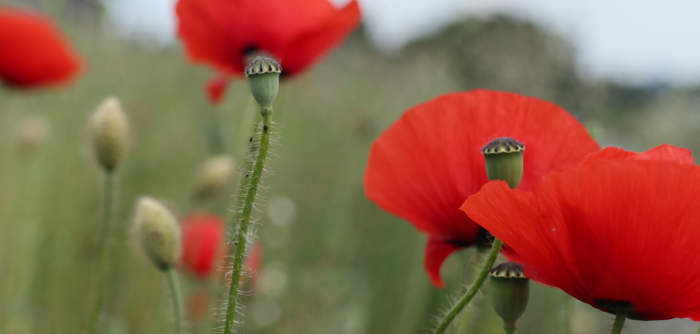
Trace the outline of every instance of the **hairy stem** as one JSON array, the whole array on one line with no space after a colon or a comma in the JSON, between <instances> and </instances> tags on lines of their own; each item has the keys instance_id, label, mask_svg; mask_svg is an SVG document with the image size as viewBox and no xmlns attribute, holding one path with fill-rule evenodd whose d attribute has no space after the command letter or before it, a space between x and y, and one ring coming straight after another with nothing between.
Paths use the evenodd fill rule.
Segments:
<instances>
[{"instance_id":1,"label":"hairy stem","mask_svg":"<svg viewBox=\"0 0 700 334\"><path fill-rule=\"evenodd\" d=\"M626 317L627 312L618 312L615 319L612 330L611 329L611 334L620 334L622 331Z\"/></svg>"},{"instance_id":2,"label":"hairy stem","mask_svg":"<svg viewBox=\"0 0 700 334\"><path fill-rule=\"evenodd\" d=\"M239 293L239 283L243 265L249 226L255 199L262 174L267 153L269 146L271 127L271 109L263 109L261 113L262 115L262 126L257 154L254 166L251 175L246 174L246 178L250 178L247 191L239 219L238 231L235 237L235 248L233 268L229 290L224 333L229 334L233 331L236 309Z\"/></svg>"},{"instance_id":3,"label":"hairy stem","mask_svg":"<svg viewBox=\"0 0 700 334\"><path fill-rule=\"evenodd\" d=\"M468 331L471 324L470 320L471 320L473 313L478 312L479 305L469 304L471 305L466 306L462 316L461 322L457 333L462 334L466 334ZM467 275L466 280L471 282L478 271L480 265L483 260L484 253L481 248L478 248L474 250L475 252L473 261L473 267Z\"/></svg>"},{"instance_id":4,"label":"hairy stem","mask_svg":"<svg viewBox=\"0 0 700 334\"><path fill-rule=\"evenodd\" d=\"M174 334L181 334L181 300L179 286L177 278L174 270L169 268L166 272L167 279L170 292L172 298L174 323Z\"/></svg>"},{"instance_id":5,"label":"hairy stem","mask_svg":"<svg viewBox=\"0 0 700 334\"><path fill-rule=\"evenodd\" d=\"M105 293L105 287L109 269L110 237L110 228L112 212L113 190L113 173L106 173L104 177L103 200L102 207L101 224L98 229L97 260L96 267L96 281L93 295L94 300L91 314L89 318L88 333L98 333L98 325L104 303Z\"/></svg>"},{"instance_id":6,"label":"hairy stem","mask_svg":"<svg viewBox=\"0 0 700 334\"><path fill-rule=\"evenodd\" d=\"M453 307L449 311L440 322L434 333L436 334L440 334L444 333L452 321L476 295L479 290L485 281L489 272L493 265L497 257L502 246L502 241L495 239L481 270L478 274L475 280L467 291Z\"/></svg>"}]
</instances>

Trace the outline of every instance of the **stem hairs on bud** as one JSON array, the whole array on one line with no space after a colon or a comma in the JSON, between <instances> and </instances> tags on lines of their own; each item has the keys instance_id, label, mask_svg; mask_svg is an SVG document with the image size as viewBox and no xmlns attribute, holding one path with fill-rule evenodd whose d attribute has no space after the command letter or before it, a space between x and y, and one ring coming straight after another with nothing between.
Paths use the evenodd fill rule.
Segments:
<instances>
[{"instance_id":1,"label":"stem hairs on bud","mask_svg":"<svg viewBox=\"0 0 700 334\"><path fill-rule=\"evenodd\" d=\"M173 267L178 262L180 255L180 230L177 221L173 215L166 207L156 200L148 197L142 197L137 203L135 213L134 224L137 240L146 255L158 269L165 271Z\"/></svg>"}]
</instances>

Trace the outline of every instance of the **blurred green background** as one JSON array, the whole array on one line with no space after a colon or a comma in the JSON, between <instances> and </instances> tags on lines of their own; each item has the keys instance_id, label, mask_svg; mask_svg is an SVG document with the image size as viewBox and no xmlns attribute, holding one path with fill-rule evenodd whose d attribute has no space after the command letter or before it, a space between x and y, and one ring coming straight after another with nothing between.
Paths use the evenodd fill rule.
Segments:
<instances>
[{"instance_id":1,"label":"blurred green background","mask_svg":"<svg viewBox=\"0 0 700 334\"><path fill-rule=\"evenodd\" d=\"M422 266L425 237L408 224L378 209L363 196L362 180L368 149L373 139L409 107L447 92L478 88L501 89L554 101L577 116L602 144L642 150L664 143L698 149L700 87L630 86L613 82L584 80L576 67L576 51L568 41L529 23L506 17L467 19L423 40L414 43L398 54L381 54L367 41L361 28L341 47L306 73L283 82L275 113L275 137L257 217L262 256L260 272L246 299L244 333L426 333L436 317L462 289L463 280L472 266L472 249L450 257L442 270L448 286L441 290L431 286ZM165 201L180 218L192 213L191 193L198 166L208 157L206 123L213 108L221 115L227 149L240 163L256 111L244 81L233 82L222 105L214 107L207 101L202 85L214 75L206 67L190 65L178 45L163 46L146 40L121 38L94 12L65 8L46 1L41 9L58 20L86 62L83 75L70 86L31 92L0 89L0 333L79 333L84 327L90 303L97 223L100 207L101 174L86 152L85 121L104 97L118 96L132 125L133 143L129 158L118 172L115 257L105 319L107 333L169 333L171 317L165 278L142 257L129 238L133 204L139 196L148 195ZM560 291L534 284L530 305L519 324L519 333L562 333L562 313L568 308L568 299ZM575 303L574 333L601 333L608 330L613 318L583 304ZM630 321L625 333L694 333L693 323L681 320L651 323ZM45 139L33 150L20 147L22 130L27 118L41 117L49 130ZM472 333L501 333L501 323L481 295ZM185 294L201 285L183 274ZM206 334L208 323L190 331ZM224 216L221 204L213 207ZM227 195L220 202L233 203Z\"/></svg>"}]
</instances>

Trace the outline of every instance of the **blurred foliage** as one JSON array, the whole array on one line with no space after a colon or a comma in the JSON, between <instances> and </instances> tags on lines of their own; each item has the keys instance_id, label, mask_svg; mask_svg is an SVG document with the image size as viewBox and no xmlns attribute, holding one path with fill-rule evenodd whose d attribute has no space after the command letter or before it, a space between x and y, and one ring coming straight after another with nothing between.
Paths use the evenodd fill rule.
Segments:
<instances>
[{"instance_id":1,"label":"blurred foliage","mask_svg":"<svg viewBox=\"0 0 700 334\"><path fill-rule=\"evenodd\" d=\"M431 286L421 266L425 237L408 224L384 212L365 199L361 182L370 142L407 108L447 92L477 88L502 89L545 98L566 107L579 117L604 144L616 144L639 150L667 142L698 150L700 88L636 87L585 78L576 67L575 50L568 42L529 23L503 17L488 19L468 19L393 56L380 54L359 33L310 72L283 83L275 114L275 144L264 184L266 190L257 215L263 265L246 301L245 333L425 333L432 325L432 320L461 289L462 279L471 267L472 250L449 257L443 271L448 287L441 291ZM110 333L168 333L170 317L165 279L132 247L129 231L133 205L138 197L146 194L164 200L181 218L198 208L189 200L198 165L208 157L205 129L212 106L206 101L203 85L213 74L201 66L191 66L178 45L157 46L147 41L121 39L103 20L80 20L61 9L54 12L86 61L85 74L71 86L33 92L0 90L0 268L0 333L79 333L84 326L90 299L101 182L99 171L86 155L84 126L89 115L105 95L119 96L133 126L134 146L123 168L118 171L117 238L106 322ZM230 153L241 162L255 113L254 104L243 81L231 85L223 105L218 107ZM561 333L561 314L568 303L562 292L535 284L529 308L519 323L519 333ZM27 115L44 117L50 129L45 142L28 155L18 152L16 136ZM608 328L612 317L576 302L575 333L600 333ZM627 332L691 332L689 322L675 321L650 324L630 321ZM473 333L501 333L501 325L482 295L478 301L485 306L478 314ZM201 283L186 279L187 292L202 288ZM206 334L209 324L192 328L192 332Z\"/></svg>"}]
</instances>

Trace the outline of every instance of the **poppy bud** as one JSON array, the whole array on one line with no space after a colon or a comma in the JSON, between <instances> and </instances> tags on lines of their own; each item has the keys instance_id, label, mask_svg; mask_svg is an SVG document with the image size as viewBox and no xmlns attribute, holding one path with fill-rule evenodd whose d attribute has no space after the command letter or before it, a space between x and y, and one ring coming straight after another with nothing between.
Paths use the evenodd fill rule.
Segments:
<instances>
[{"instance_id":1,"label":"poppy bud","mask_svg":"<svg viewBox=\"0 0 700 334\"><path fill-rule=\"evenodd\" d=\"M504 137L497 138L488 143L482 150L485 157L485 163L487 175L489 180L501 180L506 181L511 188L516 188L519 184L522 178L523 172L523 153L525 149L525 145L512 138Z\"/></svg>"},{"instance_id":2,"label":"poppy bud","mask_svg":"<svg viewBox=\"0 0 700 334\"><path fill-rule=\"evenodd\" d=\"M157 200L147 197L143 197L137 203L134 222L134 226L138 242L149 259L161 270L166 271L176 264L180 256L180 230L176 220L170 211Z\"/></svg>"},{"instance_id":3,"label":"poppy bud","mask_svg":"<svg viewBox=\"0 0 700 334\"><path fill-rule=\"evenodd\" d=\"M282 69L280 64L275 60L269 57L262 56L258 56L249 63L245 69L245 74L250 84L251 91L258 104L264 108L270 108L277 96L279 88L279 79Z\"/></svg>"},{"instance_id":4,"label":"poppy bud","mask_svg":"<svg viewBox=\"0 0 700 334\"><path fill-rule=\"evenodd\" d=\"M235 164L234 160L229 155L221 155L219 156L213 157L205 161L200 168L195 186L194 192L197 199L205 200L215 196L223 190L229 182L231 178Z\"/></svg>"},{"instance_id":5,"label":"poppy bud","mask_svg":"<svg viewBox=\"0 0 700 334\"><path fill-rule=\"evenodd\" d=\"M29 116L22 120L17 135L17 139L18 149L21 154L28 155L35 151L44 141L48 134L48 123L43 117L36 115L32 116Z\"/></svg>"},{"instance_id":6,"label":"poppy bud","mask_svg":"<svg viewBox=\"0 0 700 334\"><path fill-rule=\"evenodd\" d=\"M504 325L506 329L506 333L512 333L515 329L515 323L525 310L529 299L529 279L525 277L522 266L513 262L507 262L499 265L491 269L490 274L490 295L492 304L494 309L504 321Z\"/></svg>"},{"instance_id":7,"label":"poppy bud","mask_svg":"<svg viewBox=\"0 0 700 334\"><path fill-rule=\"evenodd\" d=\"M128 149L129 139L129 127L126 115L123 111L117 98L113 97L108 97L98 106L96 111L92 116L89 122L88 129L89 138L96 161L107 172L112 172L124 158Z\"/></svg>"}]
</instances>

